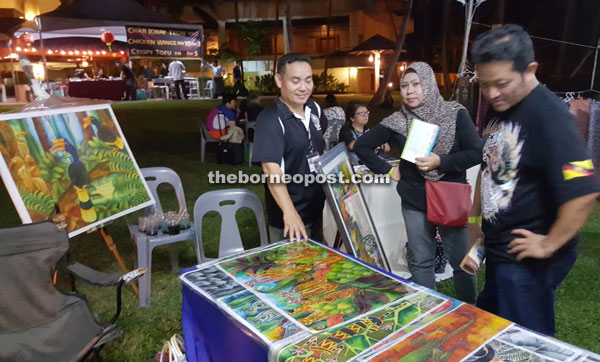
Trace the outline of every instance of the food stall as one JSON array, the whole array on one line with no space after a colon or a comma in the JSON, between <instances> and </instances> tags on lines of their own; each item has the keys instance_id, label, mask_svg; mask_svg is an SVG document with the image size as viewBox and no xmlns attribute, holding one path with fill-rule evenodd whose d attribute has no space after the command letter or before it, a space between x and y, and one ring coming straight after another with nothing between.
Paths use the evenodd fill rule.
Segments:
<instances>
[{"instance_id":1,"label":"food stall","mask_svg":"<svg viewBox=\"0 0 600 362\"><path fill-rule=\"evenodd\" d=\"M118 60L125 62L131 59L154 58L201 59L202 53L203 29L202 25L180 23L160 14L155 13L132 0L110 0L102 1L83 0L75 2L65 2L54 11L38 16L35 20L36 28L22 28L16 32L14 36L21 38L26 35L30 40L14 42L11 50L13 55L22 54L29 57L39 78L45 80L50 91L57 94L62 92L75 97L90 97L115 100L121 99L124 86L120 81L92 81L88 78L98 77L98 70L102 69L105 76L119 77L120 71L115 65ZM150 28L154 32L149 39L146 33ZM80 76L75 77L76 71Z\"/></svg>"}]
</instances>

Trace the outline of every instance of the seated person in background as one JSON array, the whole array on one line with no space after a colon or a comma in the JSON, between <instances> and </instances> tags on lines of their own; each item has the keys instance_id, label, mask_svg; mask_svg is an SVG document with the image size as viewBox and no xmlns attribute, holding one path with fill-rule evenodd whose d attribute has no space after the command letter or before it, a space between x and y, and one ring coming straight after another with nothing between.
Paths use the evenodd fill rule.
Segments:
<instances>
[{"instance_id":1,"label":"seated person in background","mask_svg":"<svg viewBox=\"0 0 600 362\"><path fill-rule=\"evenodd\" d=\"M91 79L87 74L84 69L77 69L76 72L75 76L83 80L87 80Z\"/></svg>"},{"instance_id":2,"label":"seated person in background","mask_svg":"<svg viewBox=\"0 0 600 362\"><path fill-rule=\"evenodd\" d=\"M143 74L147 82L149 82L156 78L156 75L152 67L152 66L151 62L150 64L145 64Z\"/></svg>"},{"instance_id":3,"label":"seated person in background","mask_svg":"<svg viewBox=\"0 0 600 362\"><path fill-rule=\"evenodd\" d=\"M169 72L167 63L163 62L162 62L160 66L159 73L159 77L163 78L169 75Z\"/></svg>"},{"instance_id":4,"label":"seated person in background","mask_svg":"<svg viewBox=\"0 0 600 362\"><path fill-rule=\"evenodd\" d=\"M98 68L98 70L96 74L95 79L106 79L107 77L104 73L104 72L103 68Z\"/></svg>"},{"instance_id":5,"label":"seated person in background","mask_svg":"<svg viewBox=\"0 0 600 362\"><path fill-rule=\"evenodd\" d=\"M247 123L247 118L246 118L248 106L248 100L243 98L241 102L239 102L237 111L238 113L236 121L236 125L242 127Z\"/></svg>"},{"instance_id":6,"label":"seated person in background","mask_svg":"<svg viewBox=\"0 0 600 362\"><path fill-rule=\"evenodd\" d=\"M260 98L259 94L253 92L248 95L247 98L248 103L248 107L246 111L245 119L249 122L256 122L258 115L262 112L263 108L260 104Z\"/></svg>"},{"instance_id":7,"label":"seated person in background","mask_svg":"<svg viewBox=\"0 0 600 362\"><path fill-rule=\"evenodd\" d=\"M369 112L365 103L352 101L347 105L345 114L346 114L347 121L339 132L339 142L344 142L354 158L358 163L358 158L354 152L354 145L358 139L370 129L366 126L369 120ZM390 149L389 145L386 143L376 150L378 153L382 151L388 153Z\"/></svg>"},{"instance_id":8,"label":"seated person in background","mask_svg":"<svg viewBox=\"0 0 600 362\"><path fill-rule=\"evenodd\" d=\"M323 109L323 113L326 118L328 122L328 126L323 136L325 140L333 141L334 143L338 143L338 137L341 128L344 124L346 120L345 112L342 107L338 106L337 101L335 97L332 93L328 93L325 99L325 108Z\"/></svg>"},{"instance_id":9,"label":"seated person in background","mask_svg":"<svg viewBox=\"0 0 600 362\"><path fill-rule=\"evenodd\" d=\"M227 127L231 127L235 126L236 118L236 97L232 94L225 94L222 98L222 103L211 111L207 117L206 126L210 137L217 140L227 134Z\"/></svg>"},{"instance_id":10,"label":"seated person in background","mask_svg":"<svg viewBox=\"0 0 600 362\"><path fill-rule=\"evenodd\" d=\"M254 124L257 120L258 115L262 112L263 108L260 104L260 98L259 94L252 92L246 98L248 102L246 111L245 116L246 121L250 124ZM254 135L252 130L249 130L247 136L249 141L252 142L254 141Z\"/></svg>"}]
</instances>

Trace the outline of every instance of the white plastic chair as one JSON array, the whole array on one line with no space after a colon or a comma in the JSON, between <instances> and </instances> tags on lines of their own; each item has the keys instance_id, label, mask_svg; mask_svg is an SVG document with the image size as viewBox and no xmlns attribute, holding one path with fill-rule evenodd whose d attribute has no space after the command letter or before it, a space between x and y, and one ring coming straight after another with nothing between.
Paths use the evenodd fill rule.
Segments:
<instances>
[{"instance_id":1,"label":"white plastic chair","mask_svg":"<svg viewBox=\"0 0 600 362\"><path fill-rule=\"evenodd\" d=\"M201 144L201 162L204 162L205 156L205 148L207 143L217 143L220 141L210 137L208 131L204 122L200 122Z\"/></svg>"},{"instance_id":2,"label":"white plastic chair","mask_svg":"<svg viewBox=\"0 0 600 362\"><path fill-rule=\"evenodd\" d=\"M246 131L246 135L245 139L248 145L249 153L248 162L248 166L251 167L252 163L252 158L254 141L255 133L256 122L248 122L245 127ZM250 135L252 132L252 142L250 139Z\"/></svg>"},{"instance_id":3,"label":"white plastic chair","mask_svg":"<svg viewBox=\"0 0 600 362\"><path fill-rule=\"evenodd\" d=\"M220 258L240 252L244 250L240 234L235 215L238 210L245 207L250 209L254 212L257 222L260 235L260 242L261 246L268 244L267 230L265 220L263 207L260 200L254 193L249 190L243 189L227 189L207 192L201 195L196 201L194 207L194 223L196 231L196 235L197 245L202 263L211 260L205 256L203 247L202 234L202 224L204 215L209 212L215 211L221 215L221 226L218 258Z\"/></svg>"},{"instance_id":4,"label":"white plastic chair","mask_svg":"<svg viewBox=\"0 0 600 362\"><path fill-rule=\"evenodd\" d=\"M208 90L209 96L211 98L212 98L214 93L214 82L211 78L211 80L207 80L205 86L204 91L205 95Z\"/></svg>"},{"instance_id":5,"label":"white plastic chair","mask_svg":"<svg viewBox=\"0 0 600 362\"><path fill-rule=\"evenodd\" d=\"M164 96L166 100L170 100L170 93L169 84L167 80L163 78L157 78L153 79L153 89L159 89L163 91Z\"/></svg>"},{"instance_id":6,"label":"white plastic chair","mask_svg":"<svg viewBox=\"0 0 600 362\"><path fill-rule=\"evenodd\" d=\"M197 77L193 79L189 78L184 79L188 82L188 98L191 99L196 98L200 99L200 95L199 84Z\"/></svg>"},{"instance_id":7,"label":"white plastic chair","mask_svg":"<svg viewBox=\"0 0 600 362\"><path fill-rule=\"evenodd\" d=\"M172 270L179 271L177 251L175 243L180 241L189 240L195 241L195 229L192 227L188 229L181 230L179 234L174 235L162 234L160 231L157 235L151 236L147 235L138 231L138 225L129 225L129 231L137 246L137 258L138 268L147 268L147 272L139 281L139 298L140 306L150 306L151 275L152 253L154 247L161 245L168 245ZM177 173L171 169L166 167L152 167L148 168L142 168L141 171L156 201L155 205L147 210L148 213L163 212L157 190L160 184L168 184L172 186L175 192L177 198L179 209L186 208L186 204L183 187L181 180ZM195 249L198 262L199 264L201 259L198 253L199 248L196 245Z\"/></svg>"}]
</instances>

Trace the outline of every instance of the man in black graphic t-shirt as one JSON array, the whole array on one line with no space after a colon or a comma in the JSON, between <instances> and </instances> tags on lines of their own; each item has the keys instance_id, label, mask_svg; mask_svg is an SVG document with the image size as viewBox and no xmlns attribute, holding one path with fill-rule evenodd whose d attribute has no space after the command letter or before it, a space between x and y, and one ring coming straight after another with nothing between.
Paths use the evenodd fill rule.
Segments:
<instances>
[{"instance_id":1,"label":"man in black graphic t-shirt","mask_svg":"<svg viewBox=\"0 0 600 362\"><path fill-rule=\"evenodd\" d=\"M481 178L481 203L482 229L485 236L486 266L486 285L476 304L482 308L534 330L550 335L554 335L554 306L555 290L566 276L575 262L577 233L592 210L600 188L593 165L574 120L563 103L550 91L538 82L535 74L538 65L534 59L533 45L529 36L520 26L506 25L479 36L471 48L471 55L479 80L482 93L493 107L484 133L485 141Z\"/></svg>"}]
</instances>

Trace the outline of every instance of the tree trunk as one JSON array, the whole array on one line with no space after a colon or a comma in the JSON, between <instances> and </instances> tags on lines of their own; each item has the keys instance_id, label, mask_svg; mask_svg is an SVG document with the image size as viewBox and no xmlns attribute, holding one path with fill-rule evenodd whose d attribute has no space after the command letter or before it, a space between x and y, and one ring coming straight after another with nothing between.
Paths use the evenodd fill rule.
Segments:
<instances>
[{"instance_id":1,"label":"tree trunk","mask_svg":"<svg viewBox=\"0 0 600 362\"><path fill-rule=\"evenodd\" d=\"M43 152L49 152L51 147L51 143L44 127L42 121L40 117L32 117L32 118L36 132L40 141Z\"/></svg>"},{"instance_id":2,"label":"tree trunk","mask_svg":"<svg viewBox=\"0 0 600 362\"><path fill-rule=\"evenodd\" d=\"M289 52L292 53L294 52L293 38L292 23L292 17L290 13L291 9L291 1L293 0L287 0L286 18L287 26L287 34L288 38Z\"/></svg>"},{"instance_id":3,"label":"tree trunk","mask_svg":"<svg viewBox=\"0 0 600 362\"><path fill-rule=\"evenodd\" d=\"M332 1L334 0L329 0L328 13L326 25L326 54L324 67L323 90L323 91L327 92L327 81L328 63L330 52L331 51L329 46L330 30L330 25L332 10Z\"/></svg>"},{"instance_id":4,"label":"tree trunk","mask_svg":"<svg viewBox=\"0 0 600 362\"><path fill-rule=\"evenodd\" d=\"M450 7L452 0L444 0L443 15L443 21L442 48L441 55L442 67L444 83L444 89L446 93L451 91L451 83L449 74L448 55L448 33L450 30L449 22L450 24Z\"/></svg>"},{"instance_id":5,"label":"tree trunk","mask_svg":"<svg viewBox=\"0 0 600 362\"><path fill-rule=\"evenodd\" d=\"M566 9L566 14L564 22L563 27L561 38L562 41L568 41L569 28L570 29L573 17L574 7L575 1L571 0L568 1ZM567 49L567 44L561 43L559 50L556 66L555 73L558 79L565 79L563 68L565 58Z\"/></svg>"},{"instance_id":6,"label":"tree trunk","mask_svg":"<svg viewBox=\"0 0 600 362\"><path fill-rule=\"evenodd\" d=\"M390 22L394 31L394 37L395 35L394 41L397 41L399 36L397 27L396 26L394 18L394 14L392 11L392 6L390 6L390 2L394 1L393 0L389 0L385 2L388 12L390 18Z\"/></svg>"},{"instance_id":7,"label":"tree trunk","mask_svg":"<svg viewBox=\"0 0 600 362\"><path fill-rule=\"evenodd\" d=\"M239 49L239 60L241 64L240 71L241 69L242 79L242 86L244 86L244 70L243 66L244 52L242 41L242 37L239 23L239 19L238 0L234 0L235 14L235 20L237 37Z\"/></svg>"},{"instance_id":8,"label":"tree trunk","mask_svg":"<svg viewBox=\"0 0 600 362\"><path fill-rule=\"evenodd\" d=\"M498 3L498 13L497 24L504 24L505 10L505 0L499 0Z\"/></svg>"},{"instance_id":9,"label":"tree trunk","mask_svg":"<svg viewBox=\"0 0 600 362\"><path fill-rule=\"evenodd\" d=\"M389 64L387 64L383 82L380 82L379 87L376 93L370 101L368 106L376 106L382 103L387 85L391 79L394 69L403 47L413 5L413 0L410 0L407 12L403 20L401 32L399 37L396 42L393 56Z\"/></svg>"},{"instance_id":10,"label":"tree trunk","mask_svg":"<svg viewBox=\"0 0 600 362\"><path fill-rule=\"evenodd\" d=\"M275 76L277 69L277 57L278 53L277 49L278 41L278 36L279 16L279 10L280 0L276 0L275 18L276 24L275 36L274 41L273 62L273 73Z\"/></svg>"}]
</instances>

